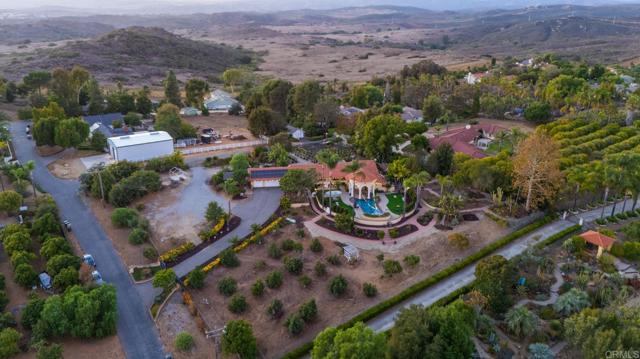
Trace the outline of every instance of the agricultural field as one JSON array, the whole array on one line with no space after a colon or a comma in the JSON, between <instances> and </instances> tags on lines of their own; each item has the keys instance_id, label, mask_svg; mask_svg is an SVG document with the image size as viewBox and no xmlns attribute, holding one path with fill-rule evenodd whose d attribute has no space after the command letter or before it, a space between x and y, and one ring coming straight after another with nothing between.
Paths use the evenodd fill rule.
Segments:
<instances>
[{"instance_id":1,"label":"agricultural field","mask_svg":"<svg viewBox=\"0 0 640 359\"><path fill-rule=\"evenodd\" d=\"M319 331L328 326L338 325L365 309L469 255L508 232L490 219L482 216L480 221L460 224L454 232L463 234L469 239L466 247L458 248L447 238L447 234L429 227L423 229L424 237L404 243L399 238L397 246L388 245L384 246L378 241L369 241L360 252L360 260L349 265L338 242L322 237L312 239L308 231L294 225L287 225L266 236L263 244L254 244L237 254L238 266L218 267L206 277L204 289L189 289L195 305L209 328L219 328L230 320L244 319L252 323L261 353L264 357L278 357L300 344L312 340ZM299 322L295 313L301 314L301 306L315 299L317 314L312 318ZM331 284L338 277L343 277L347 284L344 293L332 293ZM297 209L294 218L309 220L313 216ZM275 315L268 313L268 307L281 305L282 309ZM291 262L301 260L299 273ZM281 303L273 305L276 300Z\"/></svg>"}]
</instances>

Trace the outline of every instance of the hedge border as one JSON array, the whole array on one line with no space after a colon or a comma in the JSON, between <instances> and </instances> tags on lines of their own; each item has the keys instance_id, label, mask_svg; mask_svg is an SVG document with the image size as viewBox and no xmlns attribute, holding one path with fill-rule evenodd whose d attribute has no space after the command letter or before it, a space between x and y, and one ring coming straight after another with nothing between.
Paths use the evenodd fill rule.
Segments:
<instances>
[{"instance_id":1,"label":"hedge border","mask_svg":"<svg viewBox=\"0 0 640 359\"><path fill-rule=\"evenodd\" d=\"M337 326L338 329L345 329L353 326L358 322L365 322L371 319L421 291L436 284L473 263L487 256L500 248L533 231L551 222L556 219L556 215L548 215L526 226L508 234L500 239L484 247L477 252L423 280L407 288L394 296L371 307L358 314L349 320ZM282 359L294 359L303 357L313 348L313 341L303 344L283 356ZM551 243L565 235L565 232L562 236L556 237L557 233L537 244L544 243L553 238ZM446 298L451 298L454 294L460 295L459 291L461 288L440 299L437 303ZM566 231L566 229L558 233Z\"/></svg>"}]
</instances>

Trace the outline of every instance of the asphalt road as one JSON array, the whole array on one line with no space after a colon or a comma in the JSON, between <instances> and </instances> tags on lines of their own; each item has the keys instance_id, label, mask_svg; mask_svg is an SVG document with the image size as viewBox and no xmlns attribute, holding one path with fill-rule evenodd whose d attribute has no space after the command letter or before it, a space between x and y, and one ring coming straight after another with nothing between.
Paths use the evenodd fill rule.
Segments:
<instances>
[{"instance_id":1,"label":"asphalt road","mask_svg":"<svg viewBox=\"0 0 640 359\"><path fill-rule=\"evenodd\" d=\"M83 202L78 194L79 182L74 180L60 180L51 175L45 166L56 157L42 158L36 153L33 141L27 139L25 133L26 122L12 122L11 127L16 155L22 164L33 159L36 163L34 174L35 182L44 190L52 195L58 204L62 218L70 220L75 234L83 250L93 255L104 280L114 285L117 290L118 321L117 326L118 335L125 354L127 358L164 358L164 352L156 327L133 284L132 280L120 258L106 235L91 212ZM95 357L99 358L101 354L97 353Z\"/></svg>"}]
</instances>

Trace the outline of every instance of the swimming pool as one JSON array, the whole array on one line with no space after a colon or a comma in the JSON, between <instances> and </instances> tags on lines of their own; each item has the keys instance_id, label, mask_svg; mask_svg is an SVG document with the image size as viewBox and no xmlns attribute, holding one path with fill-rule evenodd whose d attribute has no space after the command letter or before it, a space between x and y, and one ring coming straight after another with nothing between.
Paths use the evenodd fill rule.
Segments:
<instances>
[{"instance_id":1,"label":"swimming pool","mask_svg":"<svg viewBox=\"0 0 640 359\"><path fill-rule=\"evenodd\" d=\"M374 199L369 199L367 200L363 199L356 199L356 202L357 206L361 208L366 215L373 216L381 216L385 213L378 208Z\"/></svg>"}]
</instances>

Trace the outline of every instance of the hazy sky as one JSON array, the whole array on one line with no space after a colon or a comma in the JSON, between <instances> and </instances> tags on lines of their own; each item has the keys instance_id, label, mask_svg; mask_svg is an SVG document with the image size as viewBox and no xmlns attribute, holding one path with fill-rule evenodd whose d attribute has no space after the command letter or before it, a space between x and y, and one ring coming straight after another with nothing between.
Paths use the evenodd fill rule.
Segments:
<instances>
[{"instance_id":1,"label":"hazy sky","mask_svg":"<svg viewBox=\"0 0 640 359\"><path fill-rule=\"evenodd\" d=\"M445 1L439 0L0 0L0 9L25 9L46 6L57 6L88 10L92 12L98 12L103 9L119 11L136 10L133 12L146 11L161 11L165 9L201 9L205 12L216 11L237 11L255 10L260 11L275 11L285 9L316 8L331 8L349 6L360 6L385 4L396 5L415 6L439 10L446 9L507 7L511 8L542 4L558 3L591 5L598 4L610 4L627 2L640 2L640 0L449 0Z\"/></svg>"}]
</instances>

